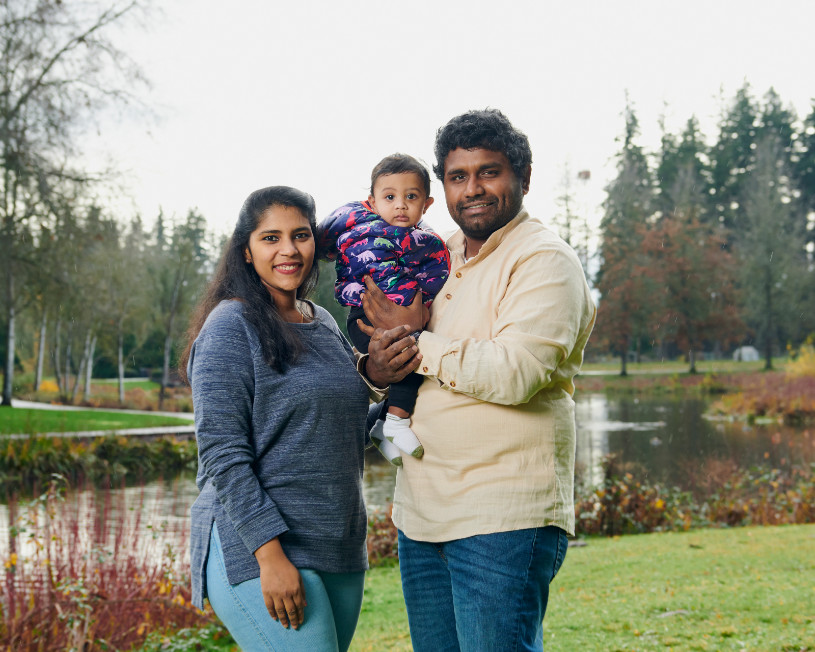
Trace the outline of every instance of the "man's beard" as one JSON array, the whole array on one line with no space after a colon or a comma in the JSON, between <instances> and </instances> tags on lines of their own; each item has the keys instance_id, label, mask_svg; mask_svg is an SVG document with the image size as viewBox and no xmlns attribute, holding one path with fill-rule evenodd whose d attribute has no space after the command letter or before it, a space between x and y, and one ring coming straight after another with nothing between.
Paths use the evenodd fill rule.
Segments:
<instances>
[{"instance_id":1,"label":"man's beard","mask_svg":"<svg viewBox=\"0 0 815 652\"><path fill-rule=\"evenodd\" d=\"M518 213L522 207L523 193L518 192L509 203L504 203L496 198L491 198L497 202L494 206L496 212L492 215L487 215L480 219L470 221L459 216L465 205L459 204L456 208L456 215L452 217L467 238L479 241L485 241L490 235L510 222Z\"/></svg>"}]
</instances>

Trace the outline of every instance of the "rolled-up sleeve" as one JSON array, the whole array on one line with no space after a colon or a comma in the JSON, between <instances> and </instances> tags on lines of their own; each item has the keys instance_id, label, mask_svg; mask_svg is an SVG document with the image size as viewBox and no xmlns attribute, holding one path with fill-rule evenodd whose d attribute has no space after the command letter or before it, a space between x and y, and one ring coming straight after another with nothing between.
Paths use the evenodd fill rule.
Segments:
<instances>
[{"instance_id":1,"label":"rolled-up sleeve","mask_svg":"<svg viewBox=\"0 0 815 652\"><path fill-rule=\"evenodd\" d=\"M481 301L484 319L492 331L471 337L456 337L451 330L463 333L478 329L478 325L461 323L459 328L450 328L452 317L445 319L445 333L425 331L419 339L419 349L423 357L418 373L436 377L445 388L491 403L510 405L526 403L540 390L560 381L556 371L570 355L578 341L589 335L593 324L594 308L578 261L560 248L553 247L518 260L510 274L502 296L491 306L486 298L466 296L466 289L451 292L460 301ZM451 298L440 296L435 303ZM471 320L474 312L471 308L468 312ZM444 310L456 311L452 305Z\"/></svg>"}]
</instances>

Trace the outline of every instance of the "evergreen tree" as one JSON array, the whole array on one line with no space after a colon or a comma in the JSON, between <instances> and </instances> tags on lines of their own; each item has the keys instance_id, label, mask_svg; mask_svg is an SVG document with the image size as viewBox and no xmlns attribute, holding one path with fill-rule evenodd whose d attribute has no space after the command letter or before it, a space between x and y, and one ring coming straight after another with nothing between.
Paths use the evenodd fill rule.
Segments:
<instances>
[{"instance_id":1,"label":"evergreen tree","mask_svg":"<svg viewBox=\"0 0 815 652\"><path fill-rule=\"evenodd\" d=\"M765 369L771 369L773 351L783 347L786 336L801 337L790 330L796 325L791 318L799 305L800 278L805 266L800 225L794 218L788 172L785 166L783 148L775 136L767 134L756 148L756 164L744 192L744 228L739 249L742 274L742 290L745 297L747 314L754 328L765 359Z\"/></svg>"},{"instance_id":2,"label":"evergreen tree","mask_svg":"<svg viewBox=\"0 0 815 652\"><path fill-rule=\"evenodd\" d=\"M704 211L706 197L693 160L688 160L673 179L671 194L673 207L670 213L662 216L647 233L644 246L651 262L646 272L658 290L661 313L659 317L661 339L674 343L687 354L690 374L696 372L696 352L702 350L705 343L725 343L737 338L744 328L739 317L735 294L734 271L730 253L726 250L724 233L716 226L699 218Z\"/></svg>"},{"instance_id":3,"label":"evergreen tree","mask_svg":"<svg viewBox=\"0 0 815 652\"><path fill-rule=\"evenodd\" d=\"M317 285L311 298L316 304L322 306L332 315L342 331L347 335L346 322L349 309L339 304L336 299L334 290L336 275L334 262L315 260L315 264L319 264L319 276Z\"/></svg>"},{"instance_id":4,"label":"evergreen tree","mask_svg":"<svg viewBox=\"0 0 815 652\"><path fill-rule=\"evenodd\" d=\"M796 187L800 193L800 204L805 222L805 238L807 244L815 243L815 102L813 102L810 114L804 119L802 131L797 140L797 147L793 157L793 174ZM812 253L812 247L808 250Z\"/></svg>"},{"instance_id":5,"label":"evergreen tree","mask_svg":"<svg viewBox=\"0 0 815 652\"><path fill-rule=\"evenodd\" d=\"M705 221L709 210L710 171L707 158L707 148L696 118L692 116L687 122L684 131L678 136L665 132L663 123L663 133L656 171L657 183L655 207L661 217L675 212L677 205L687 206L692 204L698 219Z\"/></svg>"},{"instance_id":6,"label":"evergreen tree","mask_svg":"<svg viewBox=\"0 0 815 652\"><path fill-rule=\"evenodd\" d=\"M754 168L757 131L759 121L758 108L751 94L750 85L746 83L738 90L734 99L720 120L718 140L710 151L711 169L711 197L713 201L713 210L711 218L728 232L731 240L738 240L743 232L743 225L739 220L745 185Z\"/></svg>"},{"instance_id":7,"label":"evergreen tree","mask_svg":"<svg viewBox=\"0 0 815 652\"><path fill-rule=\"evenodd\" d=\"M162 240L157 240L151 257L150 274L157 325L163 336L163 346L161 382L159 405L161 410L170 381L170 370L173 363L174 345L186 327L191 310L212 271L211 251L213 247L207 235L205 219L196 211L190 209L183 223L177 224L163 247L163 233L164 225L162 219Z\"/></svg>"},{"instance_id":8,"label":"evergreen tree","mask_svg":"<svg viewBox=\"0 0 815 652\"><path fill-rule=\"evenodd\" d=\"M625 109L625 127L622 142L622 150L618 156L617 176L608 187L601 226L600 265L596 280L596 286L601 295L598 312L599 331L606 340L611 350L621 357L621 375L627 375L627 357L630 350L638 351L641 340L649 333L649 325L657 308L652 302L653 288L645 272L649 264L642 246L652 212L653 194L651 176L644 153L635 140L639 132L638 122L634 111L630 104Z\"/></svg>"}]
</instances>

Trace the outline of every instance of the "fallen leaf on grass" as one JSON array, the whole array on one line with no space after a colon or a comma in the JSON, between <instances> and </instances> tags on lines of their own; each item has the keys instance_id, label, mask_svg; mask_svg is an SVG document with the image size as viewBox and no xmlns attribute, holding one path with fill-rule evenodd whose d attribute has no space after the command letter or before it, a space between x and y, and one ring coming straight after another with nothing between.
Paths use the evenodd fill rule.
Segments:
<instances>
[{"instance_id":1,"label":"fallen leaf on grass","mask_svg":"<svg viewBox=\"0 0 815 652\"><path fill-rule=\"evenodd\" d=\"M690 613L688 610L676 610L663 613L658 615L659 618L664 618L673 616L678 615L689 615Z\"/></svg>"}]
</instances>

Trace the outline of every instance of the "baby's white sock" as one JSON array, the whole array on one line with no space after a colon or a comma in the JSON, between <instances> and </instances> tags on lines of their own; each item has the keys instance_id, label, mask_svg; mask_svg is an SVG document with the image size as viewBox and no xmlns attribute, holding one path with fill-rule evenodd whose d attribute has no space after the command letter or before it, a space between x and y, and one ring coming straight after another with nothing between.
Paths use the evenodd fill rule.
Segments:
<instances>
[{"instance_id":1,"label":"baby's white sock","mask_svg":"<svg viewBox=\"0 0 815 652\"><path fill-rule=\"evenodd\" d=\"M401 417L388 413L385 420L383 431L385 438L391 442L402 451L416 458L422 458L424 449L417 437L410 427L410 419Z\"/></svg>"},{"instance_id":2,"label":"baby's white sock","mask_svg":"<svg viewBox=\"0 0 815 652\"><path fill-rule=\"evenodd\" d=\"M388 461L394 466L401 467L403 464L401 456L401 450L385 438L383 431L385 420L377 420L370 432L371 439L373 444Z\"/></svg>"}]
</instances>

